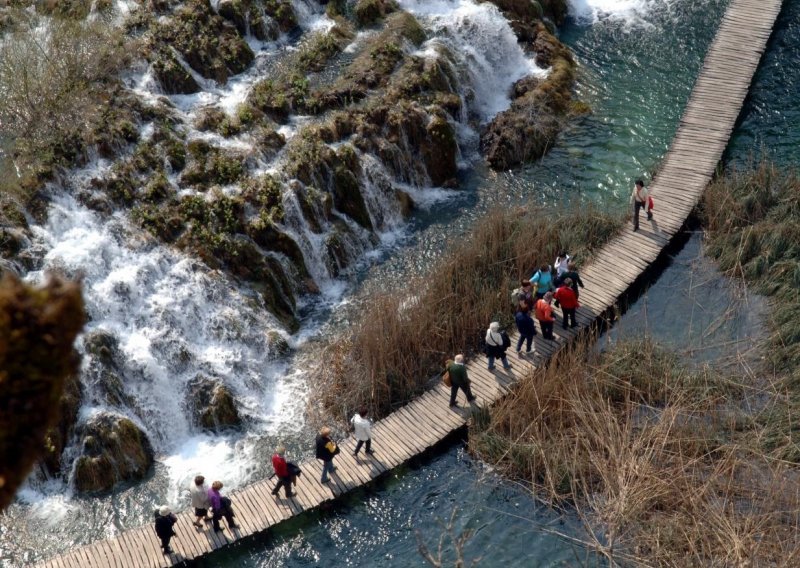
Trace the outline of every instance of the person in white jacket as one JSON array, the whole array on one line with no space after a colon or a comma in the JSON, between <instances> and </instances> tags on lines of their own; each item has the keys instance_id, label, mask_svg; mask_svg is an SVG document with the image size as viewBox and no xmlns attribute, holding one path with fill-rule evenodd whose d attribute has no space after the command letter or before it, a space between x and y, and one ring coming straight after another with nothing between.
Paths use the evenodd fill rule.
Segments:
<instances>
[{"instance_id":1,"label":"person in white jacket","mask_svg":"<svg viewBox=\"0 0 800 568\"><path fill-rule=\"evenodd\" d=\"M197 475L191 484L189 490L191 498L191 505L194 509L196 518L193 524L197 527L202 528L204 524L200 521L206 521L211 520L207 515L210 504L208 496L208 487L204 484L205 478L201 475Z\"/></svg>"},{"instance_id":2,"label":"person in white jacket","mask_svg":"<svg viewBox=\"0 0 800 568\"><path fill-rule=\"evenodd\" d=\"M365 452L370 455L374 453L371 447L371 423L367 416L367 408L363 405L352 418L351 422L354 428L354 433L357 443L353 455L358 455L362 445L365 445Z\"/></svg>"}]
</instances>

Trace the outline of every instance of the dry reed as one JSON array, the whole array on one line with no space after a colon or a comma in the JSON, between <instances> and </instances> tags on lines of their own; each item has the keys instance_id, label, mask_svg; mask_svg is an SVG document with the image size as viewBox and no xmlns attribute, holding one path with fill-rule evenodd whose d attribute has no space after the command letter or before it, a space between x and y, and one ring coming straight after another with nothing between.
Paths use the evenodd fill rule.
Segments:
<instances>
[{"instance_id":1,"label":"dry reed","mask_svg":"<svg viewBox=\"0 0 800 568\"><path fill-rule=\"evenodd\" d=\"M800 493L795 466L752 451L743 441L759 434L762 426L750 421L742 433L735 418L747 388L710 370L688 371L676 358L646 341L622 343L605 355L596 353L588 340L556 355L546 367L538 370L474 424L470 440L471 449L482 459L496 465L501 472L528 485L537 495L578 515L585 525L585 544L613 564L689 566L797 565L800 545Z\"/></svg>"},{"instance_id":2,"label":"dry reed","mask_svg":"<svg viewBox=\"0 0 800 568\"><path fill-rule=\"evenodd\" d=\"M448 357L477 348L490 321L498 320L509 326L513 318L511 292L523 277L529 278L535 266L551 262L559 252L566 251L584 262L620 228L622 217L587 208L575 211L556 212L540 209L495 210L491 212L444 255L425 278L402 282L402 289L370 297L350 331L329 345L313 381L324 406L337 417L345 417L360 404L368 403L374 415L382 416L421 393Z\"/></svg>"}]
</instances>

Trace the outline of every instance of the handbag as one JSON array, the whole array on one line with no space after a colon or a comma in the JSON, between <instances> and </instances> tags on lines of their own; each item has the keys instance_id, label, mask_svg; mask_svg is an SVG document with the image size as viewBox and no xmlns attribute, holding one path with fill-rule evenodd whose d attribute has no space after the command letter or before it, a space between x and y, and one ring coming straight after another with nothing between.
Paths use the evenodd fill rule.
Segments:
<instances>
[{"instance_id":1,"label":"handbag","mask_svg":"<svg viewBox=\"0 0 800 568\"><path fill-rule=\"evenodd\" d=\"M442 379L444 384L448 387L452 387L452 381L450 375L449 370L446 370L444 374Z\"/></svg>"}]
</instances>

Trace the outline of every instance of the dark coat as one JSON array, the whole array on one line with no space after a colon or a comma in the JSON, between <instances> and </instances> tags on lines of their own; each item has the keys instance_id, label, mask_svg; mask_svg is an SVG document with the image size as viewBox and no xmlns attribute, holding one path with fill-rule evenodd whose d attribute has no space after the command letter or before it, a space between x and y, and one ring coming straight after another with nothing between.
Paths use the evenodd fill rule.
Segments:
<instances>
[{"instance_id":1,"label":"dark coat","mask_svg":"<svg viewBox=\"0 0 800 568\"><path fill-rule=\"evenodd\" d=\"M584 284L579 275L577 271L567 271L560 277L560 281L559 285L569 277L572 281L572 288L578 296L579 290L579 286L583 289Z\"/></svg>"},{"instance_id":2,"label":"dark coat","mask_svg":"<svg viewBox=\"0 0 800 568\"><path fill-rule=\"evenodd\" d=\"M318 435L316 439L316 458L326 461L332 460L334 456L338 454L340 450L334 442L335 451L331 451L329 447L329 443L333 443L330 437L323 437L322 435Z\"/></svg>"},{"instance_id":3,"label":"dark coat","mask_svg":"<svg viewBox=\"0 0 800 568\"><path fill-rule=\"evenodd\" d=\"M157 517L155 521L155 532L159 538L166 538L174 535L173 525L177 522L177 517L173 514Z\"/></svg>"},{"instance_id":4,"label":"dark coat","mask_svg":"<svg viewBox=\"0 0 800 568\"><path fill-rule=\"evenodd\" d=\"M452 385L457 387L465 385L469 383L466 366L462 364L453 363L448 366L448 370L452 384Z\"/></svg>"},{"instance_id":5,"label":"dark coat","mask_svg":"<svg viewBox=\"0 0 800 568\"><path fill-rule=\"evenodd\" d=\"M515 314L515 322L520 335L529 336L534 335L536 332L533 319L527 312L520 310Z\"/></svg>"},{"instance_id":6,"label":"dark coat","mask_svg":"<svg viewBox=\"0 0 800 568\"><path fill-rule=\"evenodd\" d=\"M500 337L500 345L493 345L487 341L486 344L486 355L491 357L500 358L505 357L507 347L504 344L502 337L502 333L498 332L496 335Z\"/></svg>"}]
</instances>

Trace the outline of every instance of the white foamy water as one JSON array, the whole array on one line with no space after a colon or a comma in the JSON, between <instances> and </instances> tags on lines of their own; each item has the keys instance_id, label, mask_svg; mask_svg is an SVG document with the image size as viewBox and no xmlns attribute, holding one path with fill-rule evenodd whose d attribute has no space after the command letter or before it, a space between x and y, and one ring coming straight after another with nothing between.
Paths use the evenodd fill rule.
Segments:
<instances>
[{"instance_id":1,"label":"white foamy water","mask_svg":"<svg viewBox=\"0 0 800 568\"><path fill-rule=\"evenodd\" d=\"M595 23L602 20L608 20L615 21L630 25L646 24L646 16L656 4L669 6L673 0L569 0L570 14L578 21L584 23Z\"/></svg>"},{"instance_id":2,"label":"white foamy water","mask_svg":"<svg viewBox=\"0 0 800 568\"><path fill-rule=\"evenodd\" d=\"M435 53L430 48L439 45L447 48L457 63L462 86L469 91L465 97L470 109L477 114L481 121L488 122L498 113L508 108L510 104L509 92L514 82L530 74L545 73L522 50L510 25L495 6L487 2L478 4L472 0L400 0L401 7L418 17L435 36L426 42L421 53L427 55Z\"/></svg>"},{"instance_id":3,"label":"white foamy water","mask_svg":"<svg viewBox=\"0 0 800 568\"><path fill-rule=\"evenodd\" d=\"M286 364L272 359L267 334L275 331L292 341L259 299L225 276L192 259L131 231L124 216L103 220L65 194L54 197L47 224L33 229L39 246L47 250L44 259L44 271L52 269L83 276L84 295L90 320L85 330L110 332L117 338L120 352L118 369L124 393L131 401L131 406L113 407L107 402L99 378L90 371L92 356L85 353L82 379L86 392L80 420L85 420L100 411L110 410L128 416L143 427L158 453L177 475L181 456L194 455L210 457L234 449L238 435L211 436L204 444L190 442L202 433L192 422L185 403L186 384L198 375L219 379L232 390L248 423L248 432L277 433L303 420L304 384L286 381ZM239 451L237 460L230 456L224 459L233 472L248 457ZM43 271L31 273L28 278L35 281L44 277Z\"/></svg>"}]
</instances>

